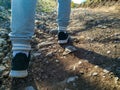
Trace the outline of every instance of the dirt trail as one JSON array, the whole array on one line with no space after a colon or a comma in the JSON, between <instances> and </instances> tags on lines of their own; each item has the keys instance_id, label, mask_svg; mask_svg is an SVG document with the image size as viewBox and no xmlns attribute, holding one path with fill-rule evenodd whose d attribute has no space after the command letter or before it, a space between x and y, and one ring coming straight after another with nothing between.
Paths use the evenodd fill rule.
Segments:
<instances>
[{"instance_id":1,"label":"dirt trail","mask_svg":"<svg viewBox=\"0 0 120 90\"><path fill-rule=\"evenodd\" d=\"M34 90L32 87L36 88L38 90L120 90L120 13L116 12L116 13L98 11L100 10L83 9L79 8L81 9L76 9L72 10L70 24L68 29L71 36L71 38L69 44L65 45L58 45L57 40L56 31L50 29L56 28L56 13L53 13L49 15L45 14L42 18L38 18L42 16L38 14L37 13L36 22L36 26L35 35L33 36L32 43L32 60L30 64L30 74L27 78L23 79L12 79L8 78L4 80L8 82L7 87L11 86L11 90L24 90L22 87L27 87L25 90ZM67 46L72 46L76 48L77 50L73 52L69 53L66 49ZM12 83L11 85L9 81L9 79Z\"/></svg>"}]
</instances>

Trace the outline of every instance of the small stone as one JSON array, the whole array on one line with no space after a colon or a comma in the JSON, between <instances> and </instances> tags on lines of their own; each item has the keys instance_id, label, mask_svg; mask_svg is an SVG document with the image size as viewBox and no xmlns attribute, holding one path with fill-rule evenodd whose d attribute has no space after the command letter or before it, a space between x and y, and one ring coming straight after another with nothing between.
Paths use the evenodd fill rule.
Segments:
<instances>
[{"instance_id":1,"label":"small stone","mask_svg":"<svg viewBox=\"0 0 120 90\"><path fill-rule=\"evenodd\" d=\"M114 36L120 36L120 33L114 33Z\"/></svg>"},{"instance_id":2,"label":"small stone","mask_svg":"<svg viewBox=\"0 0 120 90\"><path fill-rule=\"evenodd\" d=\"M81 35L79 38L80 40L84 40L85 38L86 37Z\"/></svg>"},{"instance_id":3,"label":"small stone","mask_svg":"<svg viewBox=\"0 0 120 90\"><path fill-rule=\"evenodd\" d=\"M4 71L2 75L4 77L8 77L9 73L9 71Z\"/></svg>"},{"instance_id":4,"label":"small stone","mask_svg":"<svg viewBox=\"0 0 120 90\"><path fill-rule=\"evenodd\" d=\"M58 51L59 53L63 52L63 50L59 49Z\"/></svg>"},{"instance_id":5,"label":"small stone","mask_svg":"<svg viewBox=\"0 0 120 90\"><path fill-rule=\"evenodd\" d=\"M98 25L97 27L99 28L106 29L108 27L103 25Z\"/></svg>"},{"instance_id":6,"label":"small stone","mask_svg":"<svg viewBox=\"0 0 120 90\"><path fill-rule=\"evenodd\" d=\"M107 76L102 76L104 78Z\"/></svg>"},{"instance_id":7,"label":"small stone","mask_svg":"<svg viewBox=\"0 0 120 90\"><path fill-rule=\"evenodd\" d=\"M107 51L107 54L110 54L111 52L112 51Z\"/></svg>"},{"instance_id":8,"label":"small stone","mask_svg":"<svg viewBox=\"0 0 120 90\"><path fill-rule=\"evenodd\" d=\"M41 23L39 20L35 20L35 24L38 25Z\"/></svg>"},{"instance_id":9,"label":"small stone","mask_svg":"<svg viewBox=\"0 0 120 90\"><path fill-rule=\"evenodd\" d=\"M102 71L107 74L107 73L111 72L105 69Z\"/></svg>"},{"instance_id":10,"label":"small stone","mask_svg":"<svg viewBox=\"0 0 120 90\"><path fill-rule=\"evenodd\" d=\"M3 65L7 68L9 68L9 65L6 63Z\"/></svg>"},{"instance_id":11,"label":"small stone","mask_svg":"<svg viewBox=\"0 0 120 90\"><path fill-rule=\"evenodd\" d=\"M113 45L114 48L118 47L116 46L118 45Z\"/></svg>"},{"instance_id":12,"label":"small stone","mask_svg":"<svg viewBox=\"0 0 120 90\"><path fill-rule=\"evenodd\" d=\"M36 57L41 55L41 53L33 53L33 56Z\"/></svg>"},{"instance_id":13,"label":"small stone","mask_svg":"<svg viewBox=\"0 0 120 90\"><path fill-rule=\"evenodd\" d=\"M104 29L105 29L108 27L106 26L101 27Z\"/></svg>"},{"instance_id":14,"label":"small stone","mask_svg":"<svg viewBox=\"0 0 120 90\"><path fill-rule=\"evenodd\" d=\"M53 52L49 52L49 54L48 52L46 56L51 57L53 56Z\"/></svg>"},{"instance_id":15,"label":"small stone","mask_svg":"<svg viewBox=\"0 0 120 90\"><path fill-rule=\"evenodd\" d=\"M50 41L51 41L55 38L52 37L47 39L49 40Z\"/></svg>"},{"instance_id":16,"label":"small stone","mask_svg":"<svg viewBox=\"0 0 120 90\"><path fill-rule=\"evenodd\" d=\"M36 46L39 48L40 48L50 45L54 44L54 42L49 42L47 41L45 42L40 43Z\"/></svg>"},{"instance_id":17,"label":"small stone","mask_svg":"<svg viewBox=\"0 0 120 90\"><path fill-rule=\"evenodd\" d=\"M74 81L79 78L77 77L79 76L72 76L74 77L70 77L67 79L67 83L69 83Z\"/></svg>"},{"instance_id":18,"label":"small stone","mask_svg":"<svg viewBox=\"0 0 120 90\"><path fill-rule=\"evenodd\" d=\"M79 73L83 75L84 73L84 71L79 71Z\"/></svg>"},{"instance_id":19,"label":"small stone","mask_svg":"<svg viewBox=\"0 0 120 90\"><path fill-rule=\"evenodd\" d=\"M81 60L80 62L79 60L78 65L82 64Z\"/></svg>"},{"instance_id":20,"label":"small stone","mask_svg":"<svg viewBox=\"0 0 120 90\"><path fill-rule=\"evenodd\" d=\"M95 67L94 65L94 68L98 68L97 64Z\"/></svg>"},{"instance_id":21,"label":"small stone","mask_svg":"<svg viewBox=\"0 0 120 90\"><path fill-rule=\"evenodd\" d=\"M87 37L87 38L88 41L92 41L95 40L91 37Z\"/></svg>"},{"instance_id":22,"label":"small stone","mask_svg":"<svg viewBox=\"0 0 120 90\"><path fill-rule=\"evenodd\" d=\"M67 55L68 54L76 51L78 50L74 47L72 46L68 46L66 47L65 48L65 52L64 50L63 55Z\"/></svg>"},{"instance_id":23,"label":"small stone","mask_svg":"<svg viewBox=\"0 0 120 90\"><path fill-rule=\"evenodd\" d=\"M5 63L9 61L10 59L11 58L7 56L4 58L3 59L2 63Z\"/></svg>"},{"instance_id":24,"label":"small stone","mask_svg":"<svg viewBox=\"0 0 120 90\"><path fill-rule=\"evenodd\" d=\"M96 72L95 72L91 75L96 76L99 74Z\"/></svg>"},{"instance_id":25,"label":"small stone","mask_svg":"<svg viewBox=\"0 0 120 90\"><path fill-rule=\"evenodd\" d=\"M55 30L51 30L49 33L52 35L57 35L58 31L57 29Z\"/></svg>"},{"instance_id":26,"label":"small stone","mask_svg":"<svg viewBox=\"0 0 120 90\"><path fill-rule=\"evenodd\" d=\"M58 61L60 60L55 60L56 63L60 62Z\"/></svg>"},{"instance_id":27,"label":"small stone","mask_svg":"<svg viewBox=\"0 0 120 90\"><path fill-rule=\"evenodd\" d=\"M50 63L48 62L50 61L46 61L46 64Z\"/></svg>"},{"instance_id":28,"label":"small stone","mask_svg":"<svg viewBox=\"0 0 120 90\"><path fill-rule=\"evenodd\" d=\"M117 83L119 79L120 78L116 77L113 79L115 80L115 84L117 84Z\"/></svg>"}]
</instances>

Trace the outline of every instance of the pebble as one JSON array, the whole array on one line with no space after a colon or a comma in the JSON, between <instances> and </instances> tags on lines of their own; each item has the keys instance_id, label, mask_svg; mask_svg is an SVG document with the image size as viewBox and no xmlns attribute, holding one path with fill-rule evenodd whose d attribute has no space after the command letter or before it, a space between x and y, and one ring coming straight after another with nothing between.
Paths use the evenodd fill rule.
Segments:
<instances>
[{"instance_id":1,"label":"pebble","mask_svg":"<svg viewBox=\"0 0 120 90\"><path fill-rule=\"evenodd\" d=\"M49 33L52 35L57 35L58 31L57 29L55 30L51 30Z\"/></svg>"},{"instance_id":2,"label":"pebble","mask_svg":"<svg viewBox=\"0 0 120 90\"><path fill-rule=\"evenodd\" d=\"M79 76L72 76L74 77L70 77L67 79L67 83L69 83L74 81L79 78L77 77Z\"/></svg>"},{"instance_id":3,"label":"pebble","mask_svg":"<svg viewBox=\"0 0 120 90\"><path fill-rule=\"evenodd\" d=\"M95 66L94 67L94 68L98 68L100 66L97 65Z\"/></svg>"},{"instance_id":4,"label":"pebble","mask_svg":"<svg viewBox=\"0 0 120 90\"><path fill-rule=\"evenodd\" d=\"M99 28L106 29L108 27L103 25L98 25L97 27Z\"/></svg>"},{"instance_id":5,"label":"pebble","mask_svg":"<svg viewBox=\"0 0 120 90\"><path fill-rule=\"evenodd\" d=\"M79 38L80 40L84 40L85 38L86 37L81 35Z\"/></svg>"},{"instance_id":6,"label":"pebble","mask_svg":"<svg viewBox=\"0 0 120 90\"><path fill-rule=\"evenodd\" d=\"M102 76L104 78L107 76Z\"/></svg>"},{"instance_id":7,"label":"pebble","mask_svg":"<svg viewBox=\"0 0 120 90\"><path fill-rule=\"evenodd\" d=\"M2 75L3 77L7 77L9 75L9 71L4 71Z\"/></svg>"},{"instance_id":8,"label":"pebble","mask_svg":"<svg viewBox=\"0 0 120 90\"><path fill-rule=\"evenodd\" d=\"M80 62L79 60L78 65L82 64L81 60Z\"/></svg>"},{"instance_id":9,"label":"pebble","mask_svg":"<svg viewBox=\"0 0 120 90\"><path fill-rule=\"evenodd\" d=\"M89 41L93 41L95 39L91 37L87 37L88 42Z\"/></svg>"},{"instance_id":10,"label":"pebble","mask_svg":"<svg viewBox=\"0 0 120 90\"><path fill-rule=\"evenodd\" d=\"M51 41L55 38L52 37L47 39L49 40L50 41Z\"/></svg>"},{"instance_id":11,"label":"pebble","mask_svg":"<svg viewBox=\"0 0 120 90\"><path fill-rule=\"evenodd\" d=\"M110 54L111 52L112 51L107 51L107 54Z\"/></svg>"},{"instance_id":12,"label":"pebble","mask_svg":"<svg viewBox=\"0 0 120 90\"><path fill-rule=\"evenodd\" d=\"M63 55L66 55L73 52L77 51L77 49L73 46L69 46L65 47L65 52L64 50Z\"/></svg>"},{"instance_id":13,"label":"pebble","mask_svg":"<svg viewBox=\"0 0 120 90\"><path fill-rule=\"evenodd\" d=\"M5 63L9 61L10 59L10 57L6 56L7 57L3 58L2 63Z\"/></svg>"},{"instance_id":14,"label":"pebble","mask_svg":"<svg viewBox=\"0 0 120 90\"><path fill-rule=\"evenodd\" d=\"M50 61L46 61L46 64L50 63L48 62Z\"/></svg>"},{"instance_id":15,"label":"pebble","mask_svg":"<svg viewBox=\"0 0 120 90\"><path fill-rule=\"evenodd\" d=\"M42 47L54 44L54 42L50 42L46 41L46 42L39 43L37 46L38 48L42 48Z\"/></svg>"},{"instance_id":16,"label":"pebble","mask_svg":"<svg viewBox=\"0 0 120 90\"><path fill-rule=\"evenodd\" d=\"M91 75L96 76L99 74L96 72L95 72Z\"/></svg>"},{"instance_id":17,"label":"pebble","mask_svg":"<svg viewBox=\"0 0 120 90\"><path fill-rule=\"evenodd\" d=\"M51 57L53 56L53 52L48 52L46 56Z\"/></svg>"},{"instance_id":18,"label":"pebble","mask_svg":"<svg viewBox=\"0 0 120 90\"><path fill-rule=\"evenodd\" d=\"M59 63L59 60L55 60L56 63Z\"/></svg>"},{"instance_id":19,"label":"pebble","mask_svg":"<svg viewBox=\"0 0 120 90\"><path fill-rule=\"evenodd\" d=\"M41 55L41 53L34 53L33 56L36 57Z\"/></svg>"},{"instance_id":20,"label":"pebble","mask_svg":"<svg viewBox=\"0 0 120 90\"><path fill-rule=\"evenodd\" d=\"M117 84L117 83L119 79L120 78L116 77L113 79L115 80L115 84Z\"/></svg>"},{"instance_id":21,"label":"pebble","mask_svg":"<svg viewBox=\"0 0 120 90\"><path fill-rule=\"evenodd\" d=\"M105 69L102 71L107 74L107 73L111 72Z\"/></svg>"}]
</instances>

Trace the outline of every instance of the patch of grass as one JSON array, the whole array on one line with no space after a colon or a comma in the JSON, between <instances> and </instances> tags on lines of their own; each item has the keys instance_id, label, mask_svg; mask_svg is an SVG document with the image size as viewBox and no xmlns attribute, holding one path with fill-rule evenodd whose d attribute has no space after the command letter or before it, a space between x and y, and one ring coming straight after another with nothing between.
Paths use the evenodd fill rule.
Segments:
<instances>
[{"instance_id":1,"label":"patch of grass","mask_svg":"<svg viewBox=\"0 0 120 90\"><path fill-rule=\"evenodd\" d=\"M37 6L37 10L36 8L37 12L41 12L39 11L44 12L50 12L56 9L56 0L38 0Z\"/></svg>"}]
</instances>

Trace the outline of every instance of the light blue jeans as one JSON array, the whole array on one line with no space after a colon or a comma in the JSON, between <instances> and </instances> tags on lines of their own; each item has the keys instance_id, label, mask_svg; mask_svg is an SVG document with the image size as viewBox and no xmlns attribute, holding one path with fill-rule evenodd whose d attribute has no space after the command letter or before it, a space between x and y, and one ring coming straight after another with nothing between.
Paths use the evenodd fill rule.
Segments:
<instances>
[{"instance_id":1,"label":"light blue jeans","mask_svg":"<svg viewBox=\"0 0 120 90\"><path fill-rule=\"evenodd\" d=\"M10 34L9 35L12 42L12 50L31 50L30 42L31 38L31 37L34 33L34 24L35 14L36 4L37 0L12 0L12 13L11 26L11 30L12 30ZM58 22L58 26L67 27L69 23L70 13L71 7L70 9L71 1L72 0L58 0L58 16L57 20Z\"/></svg>"}]
</instances>

